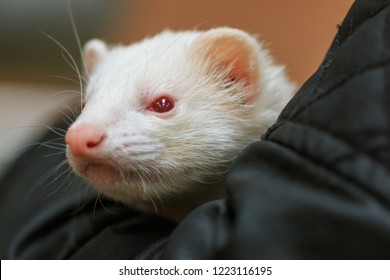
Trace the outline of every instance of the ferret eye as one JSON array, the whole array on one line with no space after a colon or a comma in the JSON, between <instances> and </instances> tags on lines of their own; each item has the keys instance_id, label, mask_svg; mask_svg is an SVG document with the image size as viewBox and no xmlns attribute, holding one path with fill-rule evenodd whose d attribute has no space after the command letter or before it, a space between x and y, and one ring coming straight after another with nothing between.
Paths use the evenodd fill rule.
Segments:
<instances>
[{"instance_id":1,"label":"ferret eye","mask_svg":"<svg viewBox=\"0 0 390 280\"><path fill-rule=\"evenodd\" d=\"M171 111L174 107L174 101L172 98L165 96L161 96L154 100L151 104L147 109L151 111L153 111L157 113L165 113Z\"/></svg>"}]
</instances>

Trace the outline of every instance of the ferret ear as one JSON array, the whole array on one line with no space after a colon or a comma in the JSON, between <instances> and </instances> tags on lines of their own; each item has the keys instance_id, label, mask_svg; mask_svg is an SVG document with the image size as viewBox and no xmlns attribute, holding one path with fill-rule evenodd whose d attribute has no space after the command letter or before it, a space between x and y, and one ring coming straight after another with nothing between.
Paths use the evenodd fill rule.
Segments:
<instances>
[{"instance_id":1,"label":"ferret ear","mask_svg":"<svg viewBox=\"0 0 390 280\"><path fill-rule=\"evenodd\" d=\"M84 49L84 55L86 71L89 73L92 73L97 63L102 60L105 56L107 52L107 47L106 43L101 40L97 39L92 39L85 44Z\"/></svg>"},{"instance_id":2,"label":"ferret ear","mask_svg":"<svg viewBox=\"0 0 390 280\"><path fill-rule=\"evenodd\" d=\"M258 63L259 51L259 44L255 38L241 30L229 28L216 28L205 32L199 36L194 43L196 53L206 59L211 67L224 70L229 69L229 80L235 82L244 82L249 90L245 93L246 97L245 103L251 103L255 100L259 85L259 67Z\"/></svg>"}]
</instances>

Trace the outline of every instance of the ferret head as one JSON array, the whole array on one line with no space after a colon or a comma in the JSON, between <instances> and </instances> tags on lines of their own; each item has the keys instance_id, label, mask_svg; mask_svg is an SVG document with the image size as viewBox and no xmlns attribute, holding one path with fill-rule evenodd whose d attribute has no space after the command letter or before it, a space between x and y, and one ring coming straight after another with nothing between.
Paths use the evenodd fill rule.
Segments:
<instances>
[{"instance_id":1,"label":"ferret head","mask_svg":"<svg viewBox=\"0 0 390 280\"><path fill-rule=\"evenodd\" d=\"M288 98L275 99L280 105L277 110L263 114L264 122L258 105L262 96L273 90L265 77L270 74L262 70L270 60L257 41L245 32L228 28L220 28L202 32L166 32L132 45L108 48L104 42L97 40L88 41L84 49L89 80L84 98L84 107L80 115L67 132L66 137L68 159L73 169L100 192L125 203L136 203L141 201L162 202L178 197L189 200L195 197L210 198L220 195L224 176L231 162L243 148L251 142L257 140L278 114Z\"/></svg>"}]
</instances>

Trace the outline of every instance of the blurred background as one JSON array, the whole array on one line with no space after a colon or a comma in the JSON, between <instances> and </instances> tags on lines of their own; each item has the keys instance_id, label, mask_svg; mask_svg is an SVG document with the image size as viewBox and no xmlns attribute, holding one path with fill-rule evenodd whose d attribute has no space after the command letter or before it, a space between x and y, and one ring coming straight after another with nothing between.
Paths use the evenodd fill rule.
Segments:
<instances>
[{"instance_id":1,"label":"blurred background","mask_svg":"<svg viewBox=\"0 0 390 280\"><path fill-rule=\"evenodd\" d=\"M189 0L185 1L175 0L82 0L0 0L0 176L27 144L36 143L36 138L59 119L64 117L63 111L78 97L77 75L69 64L70 59L64 50L68 51L81 69L80 54L71 22L73 16L82 45L91 38L97 37L107 41L111 44L127 44L157 33L166 28L177 30L190 29L206 29L219 26L229 26L243 29L251 33L259 35L279 63L286 65L288 74L299 86L314 72L321 62L337 31L337 25L341 23L353 1L349 0L294 0L273 1L269 0Z\"/></svg>"}]
</instances>

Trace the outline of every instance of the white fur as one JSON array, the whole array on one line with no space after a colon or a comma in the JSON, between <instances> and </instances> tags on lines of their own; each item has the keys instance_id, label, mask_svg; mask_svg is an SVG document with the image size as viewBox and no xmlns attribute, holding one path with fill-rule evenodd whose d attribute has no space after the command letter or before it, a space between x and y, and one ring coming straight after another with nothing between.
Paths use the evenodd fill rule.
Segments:
<instances>
[{"instance_id":1,"label":"white fur","mask_svg":"<svg viewBox=\"0 0 390 280\"><path fill-rule=\"evenodd\" d=\"M88 56L94 59L86 62L91 72L85 96L86 106L73 126L83 123L91 123L105 130L106 137L96 156L95 162L103 164L94 169L88 170L86 162L73 156L68 152L69 160L75 171L85 176L90 183L99 191L118 200L128 203L149 202L156 204L158 208L173 205L185 205L191 208L200 203L223 195L223 183L225 174L232 161L242 149L250 143L258 140L268 127L274 123L280 112L292 96L294 88L293 84L286 78L283 68L274 64L269 54L255 38L242 31L226 28L220 28L205 32L195 31L175 32L167 31L129 46L117 46L110 49L104 48L101 41L93 41L87 48ZM232 36L233 40L238 38L247 44L251 59L249 67L250 71L259 70L255 85L242 82L227 83L226 77L231 68L212 68L213 61L207 61L202 50L207 50L208 34L212 36ZM146 105L161 94L167 94L175 99L175 106L173 110L162 115L145 109ZM255 88L256 98L250 103L243 102L250 87ZM204 36L206 44L201 40Z\"/></svg>"}]
</instances>

